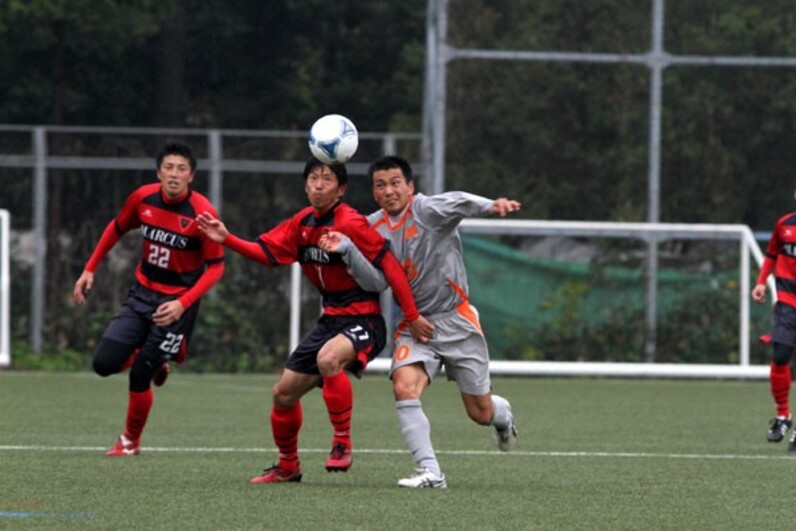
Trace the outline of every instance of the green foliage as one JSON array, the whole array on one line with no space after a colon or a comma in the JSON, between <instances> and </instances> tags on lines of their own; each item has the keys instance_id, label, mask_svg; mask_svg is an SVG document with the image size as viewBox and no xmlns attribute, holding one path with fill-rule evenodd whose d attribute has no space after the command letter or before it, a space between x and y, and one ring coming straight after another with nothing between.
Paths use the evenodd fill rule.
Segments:
<instances>
[{"instance_id":1,"label":"green foliage","mask_svg":"<svg viewBox=\"0 0 796 531\"><path fill-rule=\"evenodd\" d=\"M354 1L170 0L8 0L0 13L0 123L303 129L320 114L335 111L350 115L362 130L419 131L422 121L426 1ZM522 218L639 221L648 217L649 72L644 66L546 62L454 60L448 63L446 186L489 196L504 195L523 201ZM796 73L793 69L671 65L663 74L661 220L675 222L739 222L767 231L778 217L792 209L793 169L796 165ZM68 294L99 235L133 187L152 180L151 172L62 170L49 173L48 239L46 341L51 348L89 353L125 294L131 275L137 243L124 243L116 270L103 263L93 298L85 309L70 305ZM452 45L465 48L641 54L650 48L650 3L627 0L451 0L448 33ZM286 271L273 272L230 258L226 277L203 304L188 366L193 370L244 371L278 367L286 354ZM663 46L672 54L788 56L796 55L796 13L788 0L668 0ZM624 340L634 352L641 346L643 311L634 306L605 317L600 328L576 331L566 319L578 318L575 284L562 291L554 309L564 315L548 330L545 348L521 329L504 330L515 356L531 360L568 353L584 360L610 355L601 345ZM306 204L295 176L234 174L225 179L223 214L231 229L245 237L254 237ZM145 157L153 154L163 138L51 134L47 142L51 155ZM658 334L663 347L734 349L724 335L731 328L706 325L700 315L681 315L691 326ZM15 230L32 227L31 171L4 167L0 208L10 208ZM258 137L224 145L225 152L236 157L299 160L306 155L301 143L269 143ZM26 264L13 264L13 337L21 342L29 332L31 274ZM9 133L0 137L1 154L28 154L30 142L27 134ZM373 206L362 183L352 183L352 197L365 198L356 206L369 211ZM305 330L317 314L317 299L305 300ZM201 158L207 151L200 138L196 149ZM360 163L372 156L362 145ZM725 311L706 310L712 319Z\"/></svg>"}]
</instances>

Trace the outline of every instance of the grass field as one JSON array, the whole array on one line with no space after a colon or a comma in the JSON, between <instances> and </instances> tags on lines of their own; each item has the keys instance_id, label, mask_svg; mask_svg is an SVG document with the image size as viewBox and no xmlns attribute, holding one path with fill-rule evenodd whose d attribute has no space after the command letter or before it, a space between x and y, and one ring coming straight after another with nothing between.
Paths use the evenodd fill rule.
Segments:
<instances>
[{"instance_id":1,"label":"grass field","mask_svg":"<svg viewBox=\"0 0 796 531\"><path fill-rule=\"evenodd\" d=\"M177 372L156 395L155 406L144 436L141 456L133 458L107 458L103 454L120 432L126 405L126 375L103 379L90 374L1 372L0 377L0 528L29 529L410 529L748 529L788 526L796 481L796 454L788 454L786 445L765 442L766 423L772 411L766 382L502 378L493 380L496 391L511 399L521 435L514 453L497 453L488 430L467 420L454 385L441 382L430 387L423 402L433 427L432 435L450 487L446 490L398 489L396 480L411 471L414 463L402 446L386 377L375 374L355 383L355 466L346 474L328 474L323 468L331 433L318 391L303 400L305 420L300 441L304 479L298 484L249 486L248 479L276 460L267 420L274 376L189 375Z\"/></svg>"}]
</instances>

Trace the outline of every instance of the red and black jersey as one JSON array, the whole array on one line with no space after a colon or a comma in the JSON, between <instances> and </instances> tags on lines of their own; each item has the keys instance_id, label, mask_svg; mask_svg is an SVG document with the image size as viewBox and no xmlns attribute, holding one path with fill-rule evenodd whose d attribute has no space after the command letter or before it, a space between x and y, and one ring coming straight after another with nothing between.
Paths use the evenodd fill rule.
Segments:
<instances>
[{"instance_id":1,"label":"red and black jersey","mask_svg":"<svg viewBox=\"0 0 796 531\"><path fill-rule=\"evenodd\" d=\"M270 266L285 265L298 261L304 274L322 295L324 315L380 315L379 293L367 291L360 287L346 269L345 264L339 254L326 252L318 246L319 239L326 231L333 230L346 234L374 266L383 270L388 281L393 288L405 314L412 316L406 319L413 320L418 315L408 283L398 262L389 250L389 243L370 226L365 217L348 205L338 202L327 213L319 215L314 207L306 207L291 218L258 237L254 243L244 241L230 234L224 244L246 256Z\"/></svg>"},{"instance_id":2,"label":"red and black jersey","mask_svg":"<svg viewBox=\"0 0 796 531\"><path fill-rule=\"evenodd\" d=\"M776 224L765 252L766 258L757 283L764 283L769 274L773 271L776 280L777 300L796 307L796 213L790 213L780 218Z\"/></svg>"},{"instance_id":3,"label":"red and black jersey","mask_svg":"<svg viewBox=\"0 0 796 531\"><path fill-rule=\"evenodd\" d=\"M160 182L139 187L129 196L117 217L110 222L87 264L85 269L93 273L102 259L124 233L140 227L143 238L142 256L135 273L137 281L148 289L168 295L178 295L185 308L197 301L223 274L223 246L209 239L199 231L195 219L198 213L207 211L217 215L210 201L202 195L190 189L183 198L172 201L162 194Z\"/></svg>"}]
</instances>

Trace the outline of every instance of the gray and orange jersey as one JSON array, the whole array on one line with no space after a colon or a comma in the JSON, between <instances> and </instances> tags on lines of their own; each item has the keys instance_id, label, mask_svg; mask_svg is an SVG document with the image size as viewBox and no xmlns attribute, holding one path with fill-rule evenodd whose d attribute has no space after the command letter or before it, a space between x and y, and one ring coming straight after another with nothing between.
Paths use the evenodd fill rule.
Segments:
<instances>
[{"instance_id":1,"label":"gray and orange jersey","mask_svg":"<svg viewBox=\"0 0 796 531\"><path fill-rule=\"evenodd\" d=\"M460 222L467 217L480 216L491 212L494 200L463 192L449 192L430 196L415 194L404 212L396 217L391 217L383 209L368 216L368 221L390 244L390 248L404 268L420 313L427 316L451 311L468 298L468 282L463 260L462 245L458 229Z\"/></svg>"}]
</instances>

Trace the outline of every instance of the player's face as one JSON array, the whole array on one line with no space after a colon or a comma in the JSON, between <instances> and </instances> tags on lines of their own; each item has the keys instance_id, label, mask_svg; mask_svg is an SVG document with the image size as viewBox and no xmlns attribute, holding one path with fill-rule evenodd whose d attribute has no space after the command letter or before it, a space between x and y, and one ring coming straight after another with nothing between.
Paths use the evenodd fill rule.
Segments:
<instances>
[{"instance_id":1,"label":"player's face","mask_svg":"<svg viewBox=\"0 0 796 531\"><path fill-rule=\"evenodd\" d=\"M337 177L328 166L323 165L315 168L309 173L305 182L305 191L312 206L321 213L325 213L344 195L345 189L345 185L339 186Z\"/></svg>"},{"instance_id":2,"label":"player's face","mask_svg":"<svg viewBox=\"0 0 796 531\"><path fill-rule=\"evenodd\" d=\"M187 191L190 184L194 180L195 173L191 168L189 160L180 155L166 155L163 159L157 173L158 178L161 183L164 194L170 199L176 199L184 195Z\"/></svg>"},{"instance_id":3,"label":"player's face","mask_svg":"<svg viewBox=\"0 0 796 531\"><path fill-rule=\"evenodd\" d=\"M408 182L400 168L391 168L386 170L381 170L374 172L372 181L373 193L374 198L380 207L384 209L391 215L398 215L406 208L414 192L414 182Z\"/></svg>"}]
</instances>

